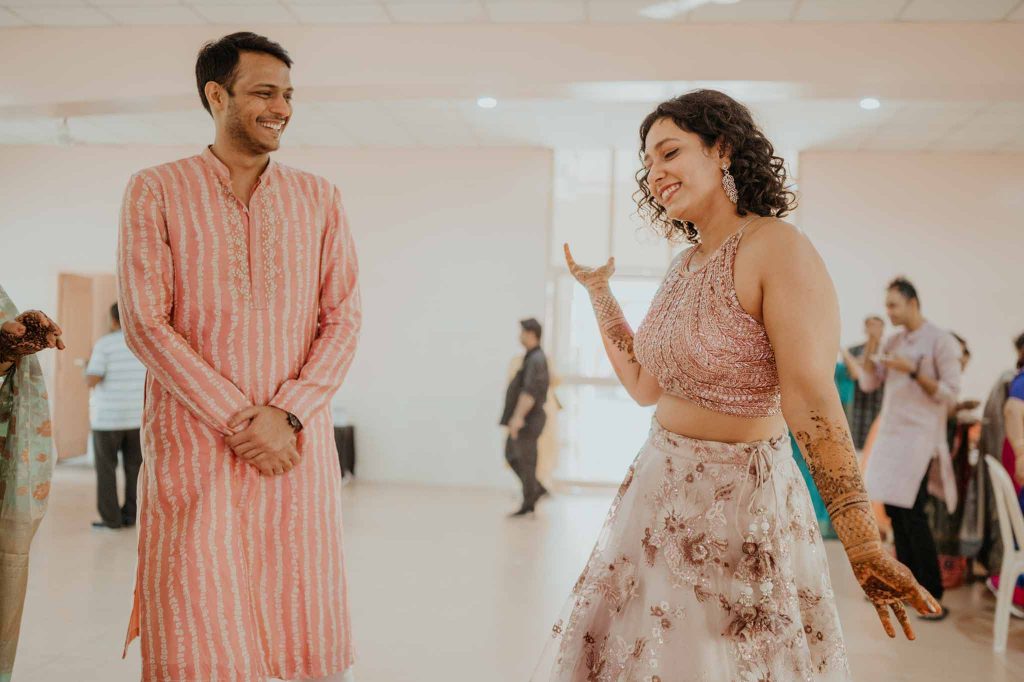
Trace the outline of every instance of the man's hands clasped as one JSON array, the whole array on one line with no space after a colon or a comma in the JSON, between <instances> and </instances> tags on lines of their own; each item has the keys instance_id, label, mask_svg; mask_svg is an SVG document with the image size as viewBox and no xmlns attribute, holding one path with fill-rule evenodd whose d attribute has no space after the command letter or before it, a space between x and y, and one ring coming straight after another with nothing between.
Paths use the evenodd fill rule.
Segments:
<instances>
[{"instance_id":1,"label":"man's hands clasped","mask_svg":"<svg viewBox=\"0 0 1024 682\"><path fill-rule=\"evenodd\" d=\"M254 467L264 476L275 476L287 473L299 463L300 459L297 444L298 436L289 422L287 413L279 408L268 406L256 406L241 411L232 418L228 425L233 429L248 423L244 429L224 439L234 454Z\"/></svg>"}]
</instances>

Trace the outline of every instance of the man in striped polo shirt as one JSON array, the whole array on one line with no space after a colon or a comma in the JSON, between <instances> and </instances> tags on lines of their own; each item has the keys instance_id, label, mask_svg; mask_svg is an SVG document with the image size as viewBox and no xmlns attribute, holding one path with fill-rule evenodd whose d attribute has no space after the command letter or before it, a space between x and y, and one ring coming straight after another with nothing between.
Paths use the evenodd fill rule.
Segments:
<instances>
[{"instance_id":1,"label":"man in striped polo shirt","mask_svg":"<svg viewBox=\"0 0 1024 682\"><path fill-rule=\"evenodd\" d=\"M86 372L87 383L92 390L90 408L97 479L97 505L101 520L93 522L93 527L119 528L135 526L137 481L142 460L140 432L146 369L128 348L121 327L118 307L116 303L111 308L112 331L96 341ZM116 476L119 451L122 456L125 479L124 504L119 504Z\"/></svg>"}]
</instances>

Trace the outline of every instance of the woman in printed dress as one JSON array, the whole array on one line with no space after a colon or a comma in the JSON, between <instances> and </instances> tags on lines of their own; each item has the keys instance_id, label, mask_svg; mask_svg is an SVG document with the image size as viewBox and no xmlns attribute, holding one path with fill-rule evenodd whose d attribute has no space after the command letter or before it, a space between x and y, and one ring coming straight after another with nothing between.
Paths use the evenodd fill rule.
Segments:
<instances>
[{"instance_id":1,"label":"woman in printed dress","mask_svg":"<svg viewBox=\"0 0 1024 682\"><path fill-rule=\"evenodd\" d=\"M835 348L839 345L838 304L827 269L807 236L780 219L795 206L782 162L745 107L719 91L697 90L659 105L640 127L639 209L668 239L686 239L694 245L675 260L635 337L609 286L615 259L599 267L580 266L565 247L569 270L589 292L608 356L623 386L640 405L658 405L649 438L625 476L588 564L577 582L535 674L534 681L637 682L850 680L850 674L823 545L808 491L792 455L787 424L796 437L855 573L890 638L896 635L890 611L909 639L913 637L904 602L923 613L938 611L938 605L905 568L883 550L859 470L847 422L833 380Z\"/></svg>"},{"instance_id":2,"label":"woman in printed dress","mask_svg":"<svg viewBox=\"0 0 1024 682\"><path fill-rule=\"evenodd\" d=\"M29 548L47 508L53 463L50 411L42 370L36 354L49 348L64 349L61 328L40 311L20 312L4 289L0 286L0 682L9 682L12 675L28 581Z\"/></svg>"}]
</instances>

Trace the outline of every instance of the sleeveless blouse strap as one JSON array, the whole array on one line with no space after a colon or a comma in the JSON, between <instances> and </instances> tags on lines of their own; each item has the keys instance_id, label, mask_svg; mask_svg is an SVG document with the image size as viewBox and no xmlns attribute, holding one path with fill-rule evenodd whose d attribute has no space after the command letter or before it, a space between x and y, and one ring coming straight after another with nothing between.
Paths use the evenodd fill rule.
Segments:
<instances>
[{"instance_id":1,"label":"sleeveless blouse strap","mask_svg":"<svg viewBox=\"0 0 1024 682\"><path fill-rule=\"evenodd\" d=\"M743 225L740 229L736 231L723 248L724 254L726 256L723 260L727 263L730 273L734 271L734 266L739 244L747 228L761 216L754 216Z\"/></svg>"}]
</instances>

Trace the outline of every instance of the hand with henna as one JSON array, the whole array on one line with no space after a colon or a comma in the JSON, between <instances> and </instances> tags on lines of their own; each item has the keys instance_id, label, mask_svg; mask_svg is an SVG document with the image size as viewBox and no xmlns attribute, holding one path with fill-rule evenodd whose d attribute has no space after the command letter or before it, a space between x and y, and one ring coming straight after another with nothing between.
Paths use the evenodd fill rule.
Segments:
<instances>
[{"instance_id":1,"label":"hand with henna","mask_svg":"<svg viewBox=\"0 0 1024 682\"><path fill-rule=\"evenodd\" d=\"M634 352L634 334L610 288L610 279L615 271L615 261L613 256L603 265L595 268L579 265L573 258L568 244L564 244L564 249L566 262L571 274L588 291L598 324L604 336L613 347L625 354L629 364L636 364Z\"/></svg>"},{"instance_id":2,"label":"hand with henna","mask_svg":"<svg viewBox=\"0 0 1024 682\"><path fill-rule=\"evenodd\" d=\"M894 613L908 639L915 639L904 604L908 604L923 614L941 614L942 607L915 579L908 569L885 551L858 465L849 430L841 413L836 417L827 417L813 411L808 418L814 433L799 429L793 434L805 451L809 468L837 534L843 544L855 575L866 595L874 606L888 637L895 637L896 633L889 615L889 608Z\"/></svg>"},{"instance_id":3,"label":"hand with henna","mask_svg":"<svg viewBox=\"0 0 1024 682\"><path fill-rule=\"evenodd\" d=\"M568 244L564 244L565 257L569 270L573 277L591 293L597 290L608 288L610 279L615 271L615 261L613 256L604 265L594 268L579 265L574 259Z\"/></svg>"},{"instance_id":4,"label":"hand with henna","mask_svg":"<svg viewBox=\"0 0 1024 682\"><path fill-rule=\"evenodd\" d=\"M61 350L65 348L60 327L41 311L27 311L4 323L0 329L0 363L16 362L23 357L37 353L45 349L54 348Z\"/></svg>"},{"instance_id":5,"label":"hand with henna","mask_svg":"<svg viewBox=\"0 0 1024 682\"><path fill-rule=\"evenodd\" d=\"M879 543L877 547L866 556L856 560L851 556L851 564L854 574L868 598L873 604L885 630L890 638L895 638L896 633L887 611L891 608L903 629L905 636L910 640L914 640L915 636L904 607L904 602L908 603L920 613L940 613L942 608L938 603L927 591L918 584L909 569L886 552Z\"/></svg>"}]
</instances>

